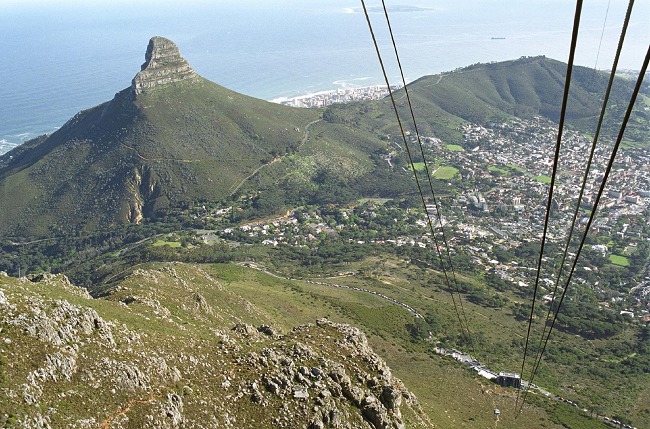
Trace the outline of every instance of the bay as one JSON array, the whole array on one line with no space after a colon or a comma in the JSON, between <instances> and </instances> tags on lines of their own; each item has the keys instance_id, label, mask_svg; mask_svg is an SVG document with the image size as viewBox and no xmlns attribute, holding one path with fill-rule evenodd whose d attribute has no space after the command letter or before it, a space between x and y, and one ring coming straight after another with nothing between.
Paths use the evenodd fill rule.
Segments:
<instances>
[{"instance_id":1,"label":"bay","mask_svg":"<svg viewBox=\"0 0 650 429\"><path fill-rule=\"evenodd\" d=\"M384 82L360 2L344 0L224 0L156 1L4 0L0 5L0 153L34 136L54 131L77 112L111 99L115 93L128 86L142 63L149 38L157 34L173 40L196 71L208 79L239 92L267 100L350 86L367 86ZM403 3L387 2L400 55L408 81L479 62L501 61L526 56L544 55L563 61L567 60L575 5L565 0L528 1L502 0L469 1L465 0L407 0ZM618 39L627 1L611 0L605 23L608 0L593 0L584 6L576 63L590 67L609 68ZM650 3L637 1L620 68L638 69L650 38ZM379 1L366 1L392 84L398 82L398 73Z\"/></svg>"}]
</instances>

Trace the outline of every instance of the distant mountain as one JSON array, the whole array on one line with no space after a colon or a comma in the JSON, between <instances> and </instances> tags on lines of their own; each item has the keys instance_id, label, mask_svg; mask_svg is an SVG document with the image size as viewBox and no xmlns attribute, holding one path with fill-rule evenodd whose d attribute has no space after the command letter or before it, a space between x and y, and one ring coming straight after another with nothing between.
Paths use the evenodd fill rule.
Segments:
<instances>
[{"instance_id":1,"label":"distant mountain","mask_svg":"<svg viewBox=\"0 0 650 429\"><path fill-rule=\"evenodd\" d=\"M457 139L461 136L455 129L460 124L467 122L482 124L499 121L510 116L523 117L540 116L556 122L559 120L565 82L566 64L543 56L533 57L523 57L517 60L485 64L477 64L438 75L423 77L408 85L409 91L420 130L426 133L437 134L444 139ZM579 66L575 66L573 71L567 108L566 124L589 134L594 133L603 98L609 78L609 73ZM613 86L606 117L604 135L610 137L616 135L635 82L631 79L617 78ZM641 97L635 116L628 127L626 137L639 144L650 145L650 115L644 107L650 107L650 85L646 85L641 92L647 97ZM343 117L350 122L353 118L364 117L377 128L383 126L386 118L394 118L392 105L385 99L374 108L382 113L368 114L367 109L353 106L337 106L332 108L334 117ZM413 130L404 90L400 90L395 94L400 113L409 130ZM398 131L395 124L391 132Z\"/></svg>"},{"instance_id":2,"label":"distant mountain","mask_svg":"<svg viewBox=\"0 0 650 429\"><path fill-rule=\"evenodd\" d=\"M91 230L163 216L179 206L202 201L221 201L231 196L244 195L255 198L252 209L264 213L301 205L349 202L363 196L395 196L414 191L409 172L386 161L392 146L386 135L398 135L392 107L388 100L333 106L324 110L289 108L238 94L197 76L172 41L154 36L147 47L146 60L130 85L110 101L77 114L55 133L28 142L0 157L0 234L18 237L44 236L55 230ZM541 115L554 120L558 118L566 65L542 56L499 63L475 65L442 75L422 77L409 86L421 132L453 142L461 137L458 126L467 121L481 123L502 120L507 117ZM573 79L569 110L570 124L592 133L607 75L578 66ZM620 111L633 82L618 80L611 98ZM408 118L403 89L395 95L404 118ZM648 140L647 133L633 128L629 135ZM610 131L617 123L617 115L610 115ZM407 127L412 130L411 122L403 118Z\"/></svg>"}]
</instances>

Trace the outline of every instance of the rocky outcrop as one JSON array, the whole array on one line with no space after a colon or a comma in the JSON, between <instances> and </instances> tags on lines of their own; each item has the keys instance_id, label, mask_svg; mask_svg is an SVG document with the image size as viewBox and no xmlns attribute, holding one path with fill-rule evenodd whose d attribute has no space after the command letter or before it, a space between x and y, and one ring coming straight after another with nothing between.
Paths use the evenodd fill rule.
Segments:
<instances>
[{"instance_id":1,"label":"rocky outcrop","mask_svg":"<svg viewBox=\"0 0 650 429\"><path fill-rule=\"evenodd\" d=\"M185 427L186 420L183 414L183 400L180 395L173 393L167 393L163 401L159 401L159 405L158 409L148 416L148 421L143 425L143 429L173 429Z\"/></svg>"},{"instance_id":2,"label":"rocky outcrop","mask_svg":"<svg viewBox=\"0 0 650 429\"><path fill-rule=\"evenodd\" d=\"M392 373L382 358L374 353L361 329L323 319L284 332L273 325L255 323L244 301L203 271L183 264L166 264L162 268L137 269L110 295L96 300L82 293L63 276L44 275L27 279L0 278L0 426L35 428L175 428L192 427L238 429L267 427L290 428L392 429L433 427L418 405L416 398ZM238 316L225 313L224 308L238 306ZM226 299L221 308L217 302Z\"/></svg>"},{"instance_id":3,"label":"rocky outcrop","mask_svg":"<svg viewBox=\"0 0 650 429\"><path fill-rule=\"evenodd\" d=\"M406 427L401 408L409 409L411 415L416 415L417 401L414 395L407 390L401 381L393 377L387 365L368 345L366 337L360 330L344 324L337 324L323 318L314 325L303 325L296 328L289 334L279 337L277 342L235 360L258 376L237 387L238 391L249 396L250 402L266 407L278 401L285 404L285 414L274 419L273 427L293 427L294 416L307 416L308 428L337 428L341 427L387 429L400 429ZM250 325L237 325L232 331L251 341L260 341L260 334L267 329L262 326L256 330ZM328 347L323 347L322 340L334 340L335 353L328 353ZM411 421L412 427L428 427L426 420Z\"/></svg>"},{"instance_id":4,"label":"rocky outcrop","mask_svg":"<svg viewBox=\"0 0 650 429\"><path fill-rule=\"evenodd\" d=\"M71 344L86 336L90 336L96 333L98 341L108 347L114 346L115 344L110 324L103 320L94 309L71 304L64 300L54 300L50 301L34 299L29 299L30 310L22 312L14 313L6 312L3 322L21 329L25 334L56 346Z\"/></svg>"},{"instance_id":5,"label":"rocky outcrop","mask_svg":"<svg viewBox=\"0 0 650 429\"><path fill-rule=\"evenodd\" d=\"M175 43L165 38L156 36L150 39L145 58L145 63L141 66L141 70L134 78L132 82L132 88L136 95L159 86L190 79L195 79L197 75L186 60L181 55Z\"/></svg>"},{"instance_id":6,"label":"rocky outcrop","mask_svg":"<svg viewBox=\"0 0 650 429\"><path fill-rule=\"evenodd\" d=\"M71 283L67 276L60 274L43 273L30 277L30 280L35 283L39 283L45 286L51 285L55 285L59 286L63 288L68 292L86 299L91 299L91 296L87 290L81 287L79 287Z\"/></svg>"}]
</instances>

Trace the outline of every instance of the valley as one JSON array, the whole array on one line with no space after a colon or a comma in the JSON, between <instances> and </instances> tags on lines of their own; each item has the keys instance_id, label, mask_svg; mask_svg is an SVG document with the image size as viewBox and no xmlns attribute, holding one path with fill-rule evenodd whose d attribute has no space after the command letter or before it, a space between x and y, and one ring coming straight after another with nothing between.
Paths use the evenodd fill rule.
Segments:
<instances>
[{"instance_id":1,"label":"valley","mask_svg":"<svg viewBox=\"0 0 650 429\"><path fill-rule=\"evenodd\" d=\"M581 179L604 78L601 72L579 67L561 154L538 293L533 293L557 126L555 122L564 64L540 56L472 66L410 83L422 133L419 142L412 123L402 140L386 99L359 101L309 109L275 105L238 94L197 76L168 39L152 38L140 74L111 101L79 113L54 134L34 139L0 157L0 272L0 335L0 421L6 427L342 427L419 427L606 428L612 420L642 428L650 424L650 327L650 258L647 87L637 108L571 284L554 281L560 266L568 266L593 205L629 81L617 80L614 110L608 118L580 206L566 262L562 254L581 187ZM555 284L568 293L535 382L555 396L532 389L521 416L513 412L518 390L497 385L439 350L461 350L496 372L520 372L530 301L536 297L530 353L537 353L546 313L558 306L552 291ZM415 186L414 173L426 185L422 196ZM92 395L99 387L110 386L111 395ZM423 144L412 160L406 152ZM399 109L407 108L399 89Z\"/></svg>"}]
</instances>

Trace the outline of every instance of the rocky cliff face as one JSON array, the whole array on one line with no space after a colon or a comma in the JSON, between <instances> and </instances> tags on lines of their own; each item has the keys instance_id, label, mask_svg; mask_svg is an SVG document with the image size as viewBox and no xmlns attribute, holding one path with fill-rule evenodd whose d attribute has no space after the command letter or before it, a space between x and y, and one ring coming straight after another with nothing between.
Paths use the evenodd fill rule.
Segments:
<instances>
[{"instance_id":1,"label":"rocky cliff face","mask_svg":"<svg viewBox=\"0 0 650 429\"><path fill-rule=\"evenodd\" d=\"M181 55L175 43L165 38L156 36L150 39L145 58L145 63L141 66L141 70L134 78L132 82L132 88L137 95L142 93L147 90L160 86L180 81L196 78L197 75L186 60Z\"/></svg>"},{"instance_id":2,"label":"rocky cliff face","mask_svg":"<svg viewBox=\"0 0 650 429\"><path fill-rule=\"evenodd\" d=\"M133 271L111 295L96 300L61 276L15 279L0 275L0 428L308 428L389 429L433 427L419 407L416 397L393 375L384 361L370 348L364 334L357 328L323 319L313 324L303 324L285 333L269 324L252 325L244 320L263 312L199 268L180 263Z\"/></svg>"}]
</instances>

